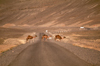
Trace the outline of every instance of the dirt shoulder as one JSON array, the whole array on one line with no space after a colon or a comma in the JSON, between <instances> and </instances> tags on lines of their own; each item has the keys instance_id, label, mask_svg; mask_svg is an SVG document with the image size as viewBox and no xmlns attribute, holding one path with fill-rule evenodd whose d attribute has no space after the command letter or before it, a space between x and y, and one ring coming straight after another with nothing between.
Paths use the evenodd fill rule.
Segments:
<instances>
[{"instance_id":1,"label":"dirt shoulder","mask_svg":"<svg viewBox=\"0 0 100 66\"><path fill-rule=\"evenodd\" d=\"M17 38L8 38L4 40L3 44L0 45L0 53L4 52L5 51L9 50L17 46L22 44L26 44L26 39L28 35L35 35L35 32L31 32L33 33L26 33L21 36Z\"/></svg>"},{"instance_id":2,"label":"dirt shoulder","mask_svg":"<svg viewBox=\"0 0 100 66\"><path fill-rule=\"evenodd\" d=\"M38 41L38 37L36 37L35 40L35 42L31 43L27 42L26 44L21 44L13 48L2 53L0 53L0 66L8 66L18 55L19 54L25 49L29 46L36 43ZM28 34L30 33L25 34L24 36ZM31 32L31 34L32 34L32 33ZM10 47L11 47L11 46L10 45ZM6 47L6 49L7 49L7 48Z\"/></svg>"},{"instance_id":3,"label":"dirt shoulder","mask_svg":"<svg viewBox=\"0 0 100 66\"><path fill-rule=\"evenodd\" d=\"M10 49L12 49L12 48L22 44L25 44L26 42L26 37L29 35L33 35L34 37L35 33L36 32L32 32L20 29L8 28L4 28L0 27L0 53L1 53Z\"/></svg>"},{"instance_id":4,"label":"dirt shoulder","mask_svg":"<svg viewBox=\"0 0 100 66\"><path fill-rule=\"evenodd\" d=\"M95 30L91 31L86 31L72 32L68 32L58 33L54 32L53 30L54 33L48 33L53 36L53 40L50 41L57 43L56 44L61 46L62 47L67 49L83 60L87 62L92 64L94 66L100 66L100 46L99 42L100 42L99 40L100 38L96 37L94 37L99 39L94 39L94 40L90 38L91 39L85 39L87 38L82 39L82 37L81 39L79 38L80 36L83 37L84 37L85 34L87 37L90 36L98 35L99 37L99 31L93 31ZM62 36L66 36L66 38L61 40L62 41L54 41L54 36L57 34L58 34Z\"/></svg>"},{"instance_id":5,"label":"dirt shoulder","mask_svg":"<svg viewBox=\"0 0 100 66\"><path fill-rule=\"evenodd\" d=\"M67 38L62 39L62 42L69 43L73 44L72 45L86 48L93 49L99 51L100 51L100 31L98 30L85 30L81 31L67 32L55 33L51 34L54 36L56 34L61 34L59 35L64 36Z\"/></svg>"}]
</instances>

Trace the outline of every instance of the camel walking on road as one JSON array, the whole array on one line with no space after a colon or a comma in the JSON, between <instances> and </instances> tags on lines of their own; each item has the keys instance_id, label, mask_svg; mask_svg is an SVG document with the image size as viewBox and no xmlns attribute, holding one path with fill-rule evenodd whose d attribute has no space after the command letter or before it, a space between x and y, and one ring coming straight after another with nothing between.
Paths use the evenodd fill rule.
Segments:
<instances>
[{"instance_id":1,"label":"camel walking on road","mask_svg":"<svg viewBox=\"0 0 100 66\"><path fill-rule=\"evenodd\" d=\"M59 36L61 35L56 35L55 38L56 41L61 41L61 39L66 38L65 36L63 37Z\"/></svg>"},{"instance_id":2,"label":"camel walking on road","mask_svg":"<svg viewBox=\"0 0 100 66\"><path fill-rule=\"evenodd\" d=\"M27 43L29 39L33 39L34 41L34 38L38 37L37 36L36 34L34 37L30 35L28 35L26 39L26 41Z\"/></svg>"},{"instance_id":3,"label":"camel walking on road","mask_svg":"<svg viewBox=\"0 0 100 66\"><path fill-rule=\"evenodd\" d=\"M49 36L44 34L42 37L42 40L46 41L44 40L48 41L46 40L50 37Z\"/></svg>"}]
</instances>

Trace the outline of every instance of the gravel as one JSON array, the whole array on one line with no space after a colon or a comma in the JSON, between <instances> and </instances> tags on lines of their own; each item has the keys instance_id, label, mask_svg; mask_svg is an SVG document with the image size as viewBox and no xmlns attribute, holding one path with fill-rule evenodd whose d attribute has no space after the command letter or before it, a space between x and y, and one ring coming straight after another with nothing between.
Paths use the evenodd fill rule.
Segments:
<instances>
[{"instance_id":1,"label":"gravel","mask_svg":"<svg viewBox=\"0 0 100 66\"><path fill-rule=\"evenodd\" d=\"M53 42L54 42L59 45L67 49L73 53L80 58L85 61L92 64L92 65L99 66L100 66L100 51L97 51L92 49L84 48L72 45L73 44L68 43L64 43L51 40Z\"/></svg>"},{"instance_id":2,"label":"gravel","mask_svg":"<svg viewBox=\"0 0 100 66\"><path fill-rule=\"evenodd\" d=\"M67 49L83 60L94 65L95 66L100 66L100 51L93 50L91 49L84 48L75 46L69 43L64 43L57 41L53 41L55 40L50 39L50 41L56 43L56 44L61 46ZM6 66L10 64L17 56L19 54L26 48L30 45L33 44L33 43L26 43L28 44L23 44L16 47L5 52L1 54L0 55L0 66ZM35 42L33 42L35 43L36 42L38 41L38 37Z\"/></svg>"},{"instance_id":3,"label":"gravel","mask_svg":"<svg viewBox=\"0 0 100 66\"><path fill-rule=\"evenodd\" d=\"M34 43L27 43L26 44L22 44L16 47L4 52L0 54L0 66L8 66L17 56L19 54L26 48L32 44ZM35 40L35 42L34 42L35 44L38 40L38 36Z\"/></svg>"}]
</instances>

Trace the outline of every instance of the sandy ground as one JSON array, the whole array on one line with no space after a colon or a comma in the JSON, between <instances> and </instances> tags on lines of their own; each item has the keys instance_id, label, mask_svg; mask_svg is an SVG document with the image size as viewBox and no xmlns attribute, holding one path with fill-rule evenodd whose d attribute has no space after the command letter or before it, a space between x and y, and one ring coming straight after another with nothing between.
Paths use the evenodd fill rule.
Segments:
<instances>
[{"instance_id":1,"label":"sandy ground","mask_svg":"<svg viewBox=\"0 0 100 66\"><path fill-rule=\"evenodd\" d=\"M28 35L30 35L34 36L36 33L35 32L31 32L29 33L26 31L21 31L18 29L19 30L14 29L12 30L8 28L4 29L6 28L1 28L0 31L1 31L0 36L0 41L1 39L0 44L0 53L1 53L8 50L12 49L12 48L22 44L26 44L26 39ZM13 30L14 30L14 31L13 32Z\"/></svg>"},{"instance_id":2,"label":"sandy ground","mask_svg":"<svg viewBox=\"0 0 100 66\"><path fill-rule=\"evenodd\" d=\"M88 0L90 1L86 0L13 0L15 1L11 0L7 1L8 0L0 0L0 26L5 27L23 27L27 26L28 27L32 26L49 27L65 27L63 26L72 27L80 27L84 25L84 27L91 27L95 28L96 26L96 28L100 27L100 8L99 4L100 6L100 1L98 0Z\"/></svg>"},{"instance_id":3,"label":"sandy ground","mask_svg":"<svg viewBox=\"0 0 100 66\"><path fill-rule=\"evenodd\" d=\"M50 31L53 37L53 39L56 34L60 34L62 36L66 36L66 38L62 40L62 42L69 43L73 44L72 45L86 48L93 49L99 51L100 51L100 31L98 30L75 30L75 27L72 31L72 29L61 28L63 29L59 28L60 29L56 28L42 28L40 31L40 28L34 28L36 29L32 31L35 31L40 32L38 31L42 32L46 32L44 31L48 29L49 33ZM6 29L3 29L3 31L1 31L1 35L0 36L1 36L0 47L0 53L6 50L11 49L11 48L21 44L25 44L25 40L28 34L29 35L34 34L34 32L32 33L33 32L28 33L28 31L23 33L24 32L19 32L18 29L16 33L16 30L11 32L11 30L8 30L7 27L5 32L4 30ZM9 32L7 35L6 32ZM3 35L5 36L2 36Z\"/></svg>"},{"instance_id":4,"label":"sandy ground","mask_svg":"<svg viewBox=\"0 0 100 66\"><path fill-rule=\"evenodd\" d=\"M2 53L0 53L0 66L8 66L8 64L10 64L17 56L18 55L25 49L29 46L33 44L33 41L32 43L28 42L25 44L21 44L15 47L13 47L13 48ZM36 38L34 43L36 43L38 41L38 37ZM31 34L33 33L29 33L27 34ZM6 47L6 49L7 49L7 48Z\"/></svg>"},{"instance_id":5,"label":"sandy ground","mask_svg":"<svg viewBox=\"0 0 100 66\"><path fill-rule=\"evenodd\" d=\"M67 50L71 52L77 56L81 59L87 62L92 64L93 66L100 66L100 52L95 50L91 50L92 49L82 48L82 47L78 47L71 44L71 43L64 43L64 42L55 41L51 39L49 40L48 38L48 41L52 42L52 45L54 45L57 44L57 47L58 45L61 46L62 48L66 48L66 50ZM41 49L41 48L37 48L37 47L39 47L39 45L42 45L43 48L43 43L44 43L44 47L47 48L48 42L40 42L41 43L37 42L37 40L39 39L38 37L36 39L37 39L36 42L33 43L27 43L27 44L20 45L16 47L11 49L11 50L7 51L6 52L2 53L2 55L0 56L0 61L1 63L0 63L0 66L6 66L9 65L16 57L20 56L21 53L23 54L22 52L27 52L25 50L27 47L29 47L29 45L34 45L34 46L30 46L32 49L34 49L33 47L37 48L37 49ZM38 52L35 51L38 51L38 50L34 50L34 52L33 52L33 50L30 50L28 52L30 53L30 52L33 53L33 55L32 54L30 55L29 54L26 54L26 53L24 54L25 56L28 55L28 56L26 57L28 59L27 57L32 56L33 58L34 54L35 54L36 57ZM36 44L36 42L40 44ZM35 47L35 46L38 45L37 47ZM48 44L51 45L51 43ZM51 48L55 46L52 46ZM45 51L48 51L44 49ZM57 49L57 52L59 49ZM38 58L41 57L41 56L38 57ZM21 58L24 58L24 57L21 57ZM36 59L36 60L39 60L39 59ZM36 45L34 45L35 43ZM48 46L49 48L50 46ZM36 53L34 53L34 52L36 52ZM43 54L45 54L44 52ZM39 53L38 55L40 55ZM50 56L52 56L51 54ZM53 54L54 55L55 53ZM61 55L63 55L61 54ZM62 56L62 57L64 57ZM35 58L37 58L35 57ZM21 59L19 58L19 59ZM42 60L40 59L40 60ZM22 61L22 62L24 62ZM29 48L30 49L30 48ZM54 49L55 49L55 48ZM52 49L53 50L53 49ZM42 50L41 50L42 51ZM32 51L32 52L31 51ZM48 56L48 55L47 55ZM56 56L55 56L56 57ZM44 57L45 58L45 57ZM51 58L50 58L51 59ZM49 60L49 59L48 60ZM36 62L36 61L35 62Z\"/></svg>"},{"instance_id":6,"label":"sandy ground","mask_svg":"<svg viewBox=\"0 0 100 66\"><path fill-rule=\"evenodd\" d=\"M72 44L72 45L86 48L93 49L99 51L100 51L100 31L98 30L87 30L83 31L85 30L81 31L69 32L63 32L66 31L62 29L62 30L61 29L59 30L58 31L63 31L58 33L57 32L57 29L55 33L51 33L52 36L56 36L54 35L58 34L62 36L65 36L67 38L62 39L61 42L68 43ZM53 32L54 32L54 31L53 30Z\"/></svg>"},{"instance_id":7,"label":"sandy ground","mask_svg":"<svg viewBox=\"0 0 100 66\"><path fill-rule=\"evenodd\" d=\"M26 44L26 37L29 35L35 35L35 32L31 33L27 33L22 36L18 38L9 38L5 40L4 41L2 45L0 45L0 53L4 52L5 51L9 50L17 46L22 44ZM33 40L28 40L31 41Z\"/></svg>"},{"instance_id":8,"label":"sandy ground","mask_svg":"<svg viewBox=\"0 0 100 66\"><path fill-rule=\"evenodd\" d=\"M49 41L50 40L45 41L41 41L41 39L40 37L38 42L34 44L33 42L33 44L29 46L20 53L14 60L15 61L13 61L7 66L79 66L77 65L82 66L90 66L92 65L88 63L83 60L82 60L72 53L64 48L54 43ZM42 34L39 35L42 37Z\"/></svg>"},{"instance_id":9,"label":"sandy ground","mask_svg":"<svg viewBox=\"0 0 100 66\"><path fill-rule=\"evenodd\" d=\"M69 42L64 43L66 42L62 42L56 41L57 42L53 41L51 41L64 48L65 48L70 51L83 60L84 60L89 63L90 63L94 66L100 66L100 51L99 51L92 49L81 47L72 45L72 43L67 43Z\"/></svg>"}]
</instances>

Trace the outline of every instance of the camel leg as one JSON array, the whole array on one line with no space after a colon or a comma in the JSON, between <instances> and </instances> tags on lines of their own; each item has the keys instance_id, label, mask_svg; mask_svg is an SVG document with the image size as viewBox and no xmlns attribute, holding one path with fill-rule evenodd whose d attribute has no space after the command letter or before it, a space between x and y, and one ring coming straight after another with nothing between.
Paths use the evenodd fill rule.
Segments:
<instances>
[{"instance_id":1,"label":"camel leg","mask_svg":"<svg viewBox=\"0 0 100 66\"><path fill-rule=\"evenodd\" d=\"M42 42L44 39L44 37L42 37Z\"/></svg>"},{"instance_id":2,"label":"camel leg","mask_svg":"<svg viewBox=\"0 0 100 66\"><path fill-rule=\"evenodd\" d=\"M34 43L34 39L33 37L33 41Z\"/></svg>"},{"instance_id":3,"label":"camel leg","mask_svg":"<svg viewBox=\"0 0 100 66\"><path fill-rule=\"evenodd\" d=\"M47 37L46 40L47 42Z\"/></svg>"}]
</instances>

